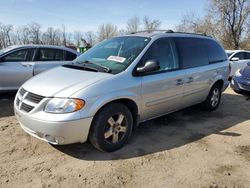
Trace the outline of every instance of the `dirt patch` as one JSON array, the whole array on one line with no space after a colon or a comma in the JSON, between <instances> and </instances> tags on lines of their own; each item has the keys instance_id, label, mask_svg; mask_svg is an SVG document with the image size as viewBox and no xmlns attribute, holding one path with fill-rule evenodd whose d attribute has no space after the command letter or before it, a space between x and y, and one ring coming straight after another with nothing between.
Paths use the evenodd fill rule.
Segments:
<instances>
[{"instance_id":1,"label":"dirt patch","mask_svg":"<svg viewBox=\"0 0 250 188\"><path fill-rule=\"evenodd\" d=\"M235 149L236 153L237 153L241 156L243 156L246 160L250 161L250 145L245 145L247 146L237 146L236 151Z\"/></svg>"},{"instance_id":2,"label":"dirt patch","mask_svg":"<svg viewBox=\"0 0 250 188\"><path fill-rule=\"evenodd\" d=\"M229 89L223 94L220 108L216 111L211 113L202 111L199 107L193 107L144 123L137 128L132 139L124 148L112 153L104 153L96 150L89 143L64 146L52 146L28 135L21 129L13 114L13 106L14 94L0 95L0 187L207 187L229 187L250 187L250 167L249 163L250 157L250 101L244 96L238 95Z\"/></svg>"}]
</instances>

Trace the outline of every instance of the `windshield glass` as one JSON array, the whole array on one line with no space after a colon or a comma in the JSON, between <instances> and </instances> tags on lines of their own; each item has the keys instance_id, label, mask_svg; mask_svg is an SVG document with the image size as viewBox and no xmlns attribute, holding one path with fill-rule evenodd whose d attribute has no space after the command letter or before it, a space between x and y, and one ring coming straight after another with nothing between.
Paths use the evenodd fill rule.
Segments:
<instances>
[{"instance_id":1,"label":"windshield glass","mask_svg":"<svg viewBox=\"0 0 250 188\"><path fill-rule=\"evenodd\" d=\"M126 69L134 60L140 53L149 42L150 38L134 36L124 36L122 37L117 37L110 39L104 41L98 44L74 60L75 63L80 63L78 64L89 62L89 63L93 63L101 66L110 69L110 73L115 74L116 74Z\"/></svg>"},{"instance_id":2,"label":"windshield glass","mask_svg":"<svg viewBox=\"0 0 250 188\"><path fill-rule=\"evenodd\" d=\"M227 53L227 56L229 57L234 53Z\"/></svg>"}]
</instances>

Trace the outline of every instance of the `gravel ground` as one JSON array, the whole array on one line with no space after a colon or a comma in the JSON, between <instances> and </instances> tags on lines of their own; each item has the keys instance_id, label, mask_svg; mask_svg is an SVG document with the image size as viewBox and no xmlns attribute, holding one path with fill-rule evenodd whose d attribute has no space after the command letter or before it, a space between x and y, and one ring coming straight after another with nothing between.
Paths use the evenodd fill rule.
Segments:
<instances>
[{"instance_id":1,"label":"gravel ground","mask_svg":"<svg viewBox=\"0 0 250 188\"><path fill-rule=\"evenodd\" d=\"M96 150L89 143L55 147L30 136L22 130L13 114L13 93L0 94L0 187L123 187L237 187L250 187L250 102L249 97L236 94L228 88L222 98L221 106L217 111L209 113L201 111L199 107L193 107L144 123L139 126L130 142L121 150L111 153L104 153Z\"/></svg>"}]
</instances>

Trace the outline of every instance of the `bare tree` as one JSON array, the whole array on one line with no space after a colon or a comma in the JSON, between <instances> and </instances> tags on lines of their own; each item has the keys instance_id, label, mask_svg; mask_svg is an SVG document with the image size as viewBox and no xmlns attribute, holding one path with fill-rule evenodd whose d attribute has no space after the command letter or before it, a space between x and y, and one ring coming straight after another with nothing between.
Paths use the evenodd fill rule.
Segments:
<instances>
[{"instance_id":1,"label":"bare tree","mask_svg":"<svg viewBox=\"0 0 250 188\"><path fill-rule=\"evenodd\" d=\"M30 38L30 42L34 44L38 44L41 43L41 36L42 34L41 29L41 25L35 22L31 22L33 23L28 24L28 26L27 26L29 30Z\"/></svg>"},{"instance_id":2,"label":"bare tree","mask_svg":"<svg viewBox=\"0 0 250 188\"><path fill-rule=\"evenodd\" d=\"M64 24L62 26L62 43L65 47L67 44L67 37L66 28Z\"/></svg>"},{"instance_id":3,"label":"bare tree","mask_svg":"<svg viewBox=\"0 0 250 188\"><path fill-rule=\"evenodd\" d=\"M118 34L118 30L117 26L114 25L110 23L105 23L107 24L102 24L99 28L97 34L98 32L98 40L101 41L105 39L107 39L117 35Z\"/></svg>"},{"instance_id":4,"label":"bare tree","mask_svg":"<svg viewBox=\"0 0 250 188\"><path fill-rule=\"evenodd\" d=\"M20 45L21 44L29 44L30 42L30 32L28 27L26 26L21 26L16 29L16 34Z\"/></svg>"},{"instance_id":5,"label":"bare tree","mask_svg":"<svg viewBox=\"0 0 250 188\"><path fill-rule=\"evenodd\" d=\"M182 17L182 18L179 25L176 26L176 30L180 32L197 32L198 28L198 25L199 27L201 21L195 13L191 12L190 12L186 14Z\"/></svg>"},{"instance_id":6,"label":"bare tree","mask_svg":"<svg viewBox=\"0 0 250 188\"><path fill-rule=\"evenodd\" d=\"M60 31L59 29L55 29L52 27L48 27L46 31L43 33L42 42L43 44L58 45L60 44Z\"/></svg>"},{"instance_id":7,"label":"bare tree","mask_svg":"<svg viewBox=\"0 0 250 188\"><path fill-rule=\"evenodd\" d=\"M241 38L250 15L250 4L249 0L226 0L228 1L222 0L210 0L211 4L211 8L213 12L214 17L218 19L221 25L221 29L223 29L223 35L221 39L224 44L224 46L229 47L231 47L235 49L239 49L241 40Z\"/></svg>"},{"instance_id":8,"label":"bare tree","mask_svg":"<svg viewBox=\"0 0 250 188\"><path fill-rule=\"evenodd\" d=\"M128 30L123 29L119 29L118 34L119 35L125 35L131 33L127 31Z\"/></svg>"},{"instance_id":9,"label":"bare tree","mask_svg":"<svg viewBox=\"0 0 250 188\"><path fill-rule=\"evenodd\" d=\"M145 30L150 31L156 30L160 28L161 24L161 21L157 19L152 19L146 16L143 18L144 28Z\"/></svg>"},{"instance_id":10,"label":"bare tree","mask_svg":"<svg viewBox=\"0 0 250 188\"><path fill-rule=\"evenodd\" d=\"M90 31L86 31L88 32L85 32L84 37L87 43L91 46L93 46L95 44L96 40L96 36L95 36L94 32Z\"/></svg>"},{"instance_id":11,"label":"bare tree","mask_svg":"<svg viewBox=\"0 0 250 188\"><path fill-rule=\"evenodd\" d=\"M128 33L137 32L139 29L140 25L140 21L139 17L135 16L131 18L127 21L127 29Z\"/></svg>"},{"instance_id":12,"label":"bare tree","mask_svg":"<svg viewBox=\"0 0 250 188\"><path fill-rule=\"evenodd\" d=\"M0 23L0 47L2 48L6 47L10 45L12 45L11 36L11 35L13 31L13 26L11 25L5 25Z\"/></svg>"},{"instance_id":13,"label":"bare tree","mask_svg":"<svg viewBox=\"0 0 250 188\"><path fill-rule=\"evenodd\" d=\"M219 28L215 26L218 25L212 20L212 16L209 14L206 15L202 18L198 18L200 17L195 14L196 13L190 12L186 14L185 14L182 18L179 25L177 25L175 29L180 32L199 33L205 34L206 35L210 35L214 37L218 37L219 33Z\"/></svg>"},{"instance_id":14,"label":"bare tree","mask_svg":"<svg viewBox=\"0 0 250 188\"><path fill-rule=\"evenodd\" d=\"M78 46L79 47L81 43L81 39L83 38L83 33L80 31L75 31L73 34L74 41L77 47Z\"/></svg>"}]
</instances>

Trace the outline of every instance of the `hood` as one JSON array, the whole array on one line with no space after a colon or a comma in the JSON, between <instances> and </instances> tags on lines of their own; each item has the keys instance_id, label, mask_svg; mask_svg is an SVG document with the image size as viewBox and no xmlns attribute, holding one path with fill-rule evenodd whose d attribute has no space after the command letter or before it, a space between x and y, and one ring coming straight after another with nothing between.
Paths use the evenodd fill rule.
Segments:
<instances>
[{"instance_id":1,"label":"hood","mask_svg":"<svg viewBox=\"0 0 250 188\"><path fill-rule=\"evenodd\" d=\"M106 78L113 76L112 74L97 72L86 71L73 69L62 67L58 67L42 73L32 78L26 82L25 83L22 87L26 90L33 93L47 97L53 97L51 96L62 97L68 97L78 91Z\"/></svg>"}]
</instances>

